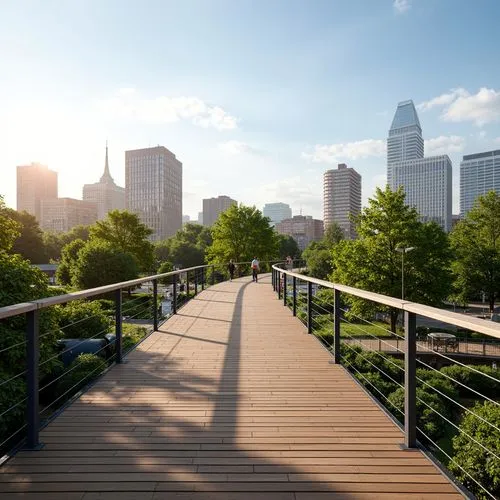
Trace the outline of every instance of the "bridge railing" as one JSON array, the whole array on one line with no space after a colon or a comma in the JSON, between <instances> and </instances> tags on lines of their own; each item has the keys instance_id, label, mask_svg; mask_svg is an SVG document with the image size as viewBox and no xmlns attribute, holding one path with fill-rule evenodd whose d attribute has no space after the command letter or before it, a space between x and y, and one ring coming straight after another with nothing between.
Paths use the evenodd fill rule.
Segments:
<instances>
[{"instance_id":1,"label":"bridge railing","mask_svg":"<svg viewBox=\"0 0 500 500\"><path fill-rule=\"evenodd\" d=\"M431 452L433 458L463 485L480 498L498 498L500 491L500 359L499 354L500 324L457 313L314 278L285 269L280 265L275 265L272 272L272 285L279 298L304 325L309 333L314 334L333 355L333 363L343 365L351 374L404 430L404 446L408 448L422 447ZM429 319L439 326L434 328L442 332L432 334L425 325ZM387 322L392 312L393 316L392 329ZM395 320L396 310L400 317L402 321Z\"/></svg>"}]
</instances>

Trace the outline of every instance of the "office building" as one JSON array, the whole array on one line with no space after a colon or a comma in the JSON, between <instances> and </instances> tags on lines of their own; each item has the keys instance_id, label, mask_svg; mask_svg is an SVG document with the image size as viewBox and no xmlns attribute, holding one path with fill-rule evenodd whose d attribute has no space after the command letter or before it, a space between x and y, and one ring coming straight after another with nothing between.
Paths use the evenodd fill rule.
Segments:
<instances>
[{"instance_id":1,"label":"office building","mask_svg":"<svg viewBox=\"0 0 500 500\"><path fill-rule=\"evenodd\" d=\"M41 200L41 221L40 225L43 230L57 232L66 232L75 226L80 225L90 225L96 222L98 210L96 202L92 202L69 198L57 198L51 199Z\"/></svg>"},{"instance_id":2,"label":"office building","mask_svg":"<svg viewBox=\"0 0 500 500\"><path fill-rule=\"evenodd\" d=\"M305 249L311 241L318 241L323 238L324 232L323 221L315 219L310 216L297 215L291 218L285 219L275 225L275 230L280 234L289 235L296 241L298 246L301 251Z\"/></svg>"},{"instance_id":3,"label":"office building","mask_svg":"<svg viewBox=\"0 0 500 500\"><path fill-rule=\"evenodd\" d=\"M395 190L402 186L406 194L406 203L416 208L420 215L422 221L435 221L446 231L451 231L452 199L452 164L450 158L446 155L430 157L424 157L424 142L418 116L413 102L410 100L399 103L390 129L387 141L387 180L391 189Z\"/></svg>"},{"instance_id":4,"label":"office building","mask_svg":"<svg viewBox=\"0 0 500 500\"><path fill-rule=\"evenodd\" d=\"M208 226L213 225L221 213L226 211L228 209L233 205L237 205L237 201L232 199L227 196L223 195L216 198L203 199L203 225Z\"/></svg>"},{"instance_id":5,"label":"office building","mask_svg":"<svg viewBox=\"0 0 500 500\"><path fill-rule=\"evenodd\" d=\"M119 210L125 209L125 189L116 185L110 174L108 158L108 146L106 142L105 164L104 171L99 182L91 184L85 184L83 187L83 200L96 203L97 207L97 216L98 220L104 219L110 211L118 209Z\"/></svg>"},{"instance_id":6,"label":"office building","mask_svg":"<svg viewBox=\"0 0 500 500\"><path fill-rule=\"evenodd\" d=\"M500 194L500 150L491 151L463 156L463 159L460 165L460 213L461 217L465 217L472 207L479 196L487 194L490 190Z\"/></svg>"},{"instance_id":7,"label":"office building","mask_svg":"<svg viewBox=\"0 0 500 500\"><path fill-rule=\"evenodd\" d=\"M188 215L183 215L182 218L182 222L183 224L190 223L191 221L190 216Z\"/></svg>"},{"instance_id":8,"label":"office building","mask_svg":"<svg viewBox=\"0 0 500 500\"><path fill-rule=\"evenodd\" d=\"M324 211L324 217L323 222L325 228L333 223L337 223L343 231L345 239L352 239L356 238L355 224L353 218L361 213L361 176L353 168L349 168L346 164L339 164L337 169L328 170L324 174L323 189Z\"/></svg>"},{"instance_id":9,"label":"office building","mask_svg":"<svg viewBox=\"0 0 500 500\"><path fill-rule=\"evenodd\" d=\"M154 232L151 239L155 241L162 240L174 235L182 226L182 164L173 153L163 146L127 151L125 155L126 176L125 180L126 188L126 208L138 214L142 222L151 228Z\"/></svg>"},{"instance_id":10,"label":"office building","mask_svg":"<svg viewBox=\"0 0 500 500\"><path fill-rule=\"evenodd\" d=\"M57 198L58 194L58 177L57 172L48 169L48 167L37 163L31 163L31 165L17 167L17 210L27 212L34 216L39 223L41 220L41 200Z\"/></svg>"},{"instance_id":11,"label":"office building","mask_svg":"<svg viewBox=\"0 0 500 500\"><path fill-rule=\"evenodd\" d=\"M198 212L198 219L197 217L198 224L203 225L203 212Z\"/></svg>"},{"instance_id":12,"label":"office building","mask_svg":"<svg viewBox=\"0 0 500 500\"><path fill-rule=\"evenodd\" d=\"M288 219L292 217L292 211L289 205L284 203L278 202L280 203L269 203L264 205L263 210L263 215L269 218L271 222L269 223L273 226L278 223L285 219Z\"/></svg>"}]
</instances>

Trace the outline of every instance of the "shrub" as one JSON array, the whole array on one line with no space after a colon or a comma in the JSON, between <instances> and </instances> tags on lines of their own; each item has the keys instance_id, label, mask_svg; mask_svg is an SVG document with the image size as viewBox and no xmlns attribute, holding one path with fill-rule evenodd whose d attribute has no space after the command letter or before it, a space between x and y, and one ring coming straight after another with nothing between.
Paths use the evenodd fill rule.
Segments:
<instances>
[{"instance_id":1,"label":"shrub","mask_svg":"<svg viewBox=\"0 0 500 500\"><path fill-rule=\"evenodd\" d=\"M20 377L5 384L0 387L0 415L4 412L26 397L26 387L25 380ZM26 403L22 403L11 410L0 418L0 442L2 442L17 430L24 425L26 407ZM4 381L15 375L0 371L0 380ZM12 441L20 440L24 434L19 433ZM13 443L6 442L7 447Z\"/></svg>"},{"instance_id":2,"label":"shrub","mask_svg":"<svg viewBox=\"0 0 500 500\"><path fill-rule=\"evenodd\" d=\"M453 379L478 392L484 396L491 397L496 397L500 391L500 384L494 380L469 369L469 368L458 365L450 365L441 369L441 372L447 375ZM472 368L493 377L498 380L500 379L500 370L484 365L472 366ZM455 383L456 388L462 397L473 398L479 397L475 393L459 384Z\"/></svg>"},{"instance_id":3,"label":"shrub","mask_svg":"<svg viewBox=\"0 0 500 500\"><path fill-rule=\"evenodd\" d=\"M354 345L350 344L348 345L341 343L340 347L340 351L342 362L351 365L351 364L355 366L355 360L358 354L364 350L358 345Z\"/></svg>"},{"instance_id":4,"label":"shrub","mask_svg":"<svg viewBox=\"0 0 500 500\"><path fill-rule=\"evenodd\" d=\"M420 379L449 397L457 401L459 398L459 394L454 384L448 379L441 375L437 372L423 368L419 368L417 371L417 378ZM439 394L425 384L417 380L417 384L426 392ZM447 404L452 404L451 402L447 402Z\"/></svg>"},{"instance_id":5,"label":"shrub","mask_svg":"<svg viewBox=\"0 0 500 500\"><path fill-rule=\"evenodd\" d=\"M403 382L404 378L404 370L397 367L403 368L402 362L393 358L390 358L381 353L367 350L361 350L354 360L354 364L357 369L362 372L372 372L381 374L383 376L380 372L382 372L387 375L386 380L394 379L397 382Z\"/></svg>"},{"instance_id":6,"label":"shrub","mask_svg":"<svg viewBox=\"0 0 500 500\"><path fill-rule=\"evenodd\" d=\"M386 401L380 396L380 392L387 397L397 389L399 389L397 385L383 377L380 373L376 372L367 372L362 374L356 373L354 375L366 388L372 394L379 399L382 399L384 403Z\"/></svg>"},{"instance_id":7,"label":"shrub","mask_svg":"<svg viewBox=\"0 0 500 500\"><path fill-rule=\"evenodd\" d=\"M151 320L153 315L152 307L153 303L153 299L152 295L148 294L135 294L130 296L130 298L125 299L123 303L122 310L122 315L134 319L144 319Z\"/></svg>"},{"instance_id":8,"label":"shrub","mask_svg":"<svg viewBox=\"0 0 500 500\"><path fill-rule=\"evenodd\" d=\"M157 273L157 274L161 274L166 273L173 271L173 266L171 262L165 261L159 266ZM173 283L173 277L166 277L161 279L160 278L159 282L164 285L169 285Z\"/></svg>"},{"instance_id":9,"label":"shrub","mask_svg":"<svg viewBox=\"0 0 500 500\"><path fill-rule=\"evenodd\" d=\"M123 336L122 341L122 348L124 352L128 351L133 347L148 333L146 328L141 326L123 323L122 328L122 332Z\"/></svg>"},{"instance_id":10,"label":"shrub","mask_svg":"<svg viewBox=\"0 0 500 500\"><path fill-rule=\"evenodd\" d=\"M84 301L73 301L64 305L56 306L58 313L59 321L59 325L66 338L88 338L93 337L99 334L101 336L109 332L112 323L110 318L97 301L88 302Z\"/></svg>"},{"instance_id":11,"label":"shrub","mask_svg":"<svg viewBox=\"0 0 500 500\"><path fill-rule=\"evenodd\" d=\"M480 499L490 498L478 487L460 467L461 467L474 478L496 498L500 497L500 461L493 455L489 453L463 433L459 433L453 439L454 458L455 464L452 460L448 467L464 485ZM500 432L468 412L461 423L460 429L497 455L500 455ZM472 411L498 428L500 428L500 407L490 402L478 403L473 407Z\"/></svg>"}]
</instances>

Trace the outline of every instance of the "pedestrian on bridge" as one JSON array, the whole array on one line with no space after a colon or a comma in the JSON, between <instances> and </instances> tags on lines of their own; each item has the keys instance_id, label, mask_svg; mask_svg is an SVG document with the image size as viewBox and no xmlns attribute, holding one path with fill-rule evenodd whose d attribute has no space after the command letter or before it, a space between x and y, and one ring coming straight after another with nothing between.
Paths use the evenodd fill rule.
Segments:
<instances>
[{"instance_id":1,"label":"pedestrian on bridge","mask_svg":"<svg viewBox=\"0 0 500 500\"><path fill-rule=\"evenodd\" d=\"M256 282L258 281L259 263L259 262L256 256L254 258L251 263L252 273L252 281Z\"/></svg>"},{"instance_id":2,"label":"pedestrian on bridge","mask_svg":"<svg viewBox=\"0 0 500 500\"><path fill-rule=\"evenodd\" d=\"M232 259L229 262L228 266L228 270L230 275L230 280L231 282L234 277L235 267L235 265Z\"/></svg>"}]
</instances>

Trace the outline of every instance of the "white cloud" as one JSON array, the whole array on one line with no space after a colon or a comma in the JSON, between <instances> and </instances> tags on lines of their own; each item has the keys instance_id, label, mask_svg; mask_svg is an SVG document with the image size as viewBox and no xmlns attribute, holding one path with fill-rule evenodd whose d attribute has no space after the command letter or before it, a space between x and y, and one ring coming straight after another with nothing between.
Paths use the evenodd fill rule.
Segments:
<instances>
[{"instance_id":1,"label":"white cloud","mask_svg":"<svg viewBox=\"0 0 500 500\"><path fill-rule=\"evenodd\" d=\"M193 124L205 128L213 127L218 130L225 130L237 128L238 119L228 113L220 107L209 104L197 97L190 96L174 97L162 96L151 98L142 98L134 88L124 88L118 90L114 97L99 101L96 106L107 118L135 120L148 123L172 123L182 120L190 120Z\"/></svg>"},{"instance_id":2,"label":"white cloud","mask_svg":"<svg viewBox=\"0 0 500 500\"><path fill-rule=\"evenodd\" d=\"M425 150L426 156L439 155L455 153L463 151L465 145L465 141L463 137L457 136L440 136L435 138L429 139L425 141Z\"/></svg>"},{"instance_id":3,"label":"white cloud","mask_svg":"<svg viewBox=\"0 0 500 500\"><path fill-rule=\"evenodd\" d=\"M411 7L411 0L394 0L393 3L393 7L398 14L404 13L404 12L408 11Z\"/></svg>"},{"instance_id":4,"label":"white cloud","mask_svg":"<svg viewBox=\"0 0 500 500\"><path fill-rule=\"evenodd\" d=\"M229 155L250 154L257 154L258 150L247 144L246 143L234 140L231 140L226 142L218 144L218 149L224 153Z\"/></svg>"},{"instance_id":5,"label":"white cloud","mask_svg":"<svg viewBox=\"0 0 500 500\"><path fill-rule=\"evenodd\" d=\"M315 145L312 153L302 153L303 158L316 163L337 163L342 160L348 159L353 160L360 158L375 157L383 157L386 153L386 142L382 140L367 139L360 141L328 145Z\"/></svg>"},{"instance_id":6,"label":"white cloud","mask_svg":"<svg viewBox=\"0 0 500 500\"><path fill-rule=\"evenodd\" d=\"M436 107L443 107L441 117L444 121L459 122L464 122L468 121L473 122L478 126L482 126L488 123L500 120L500 91L483 87L476 94L472 94L463 88L453 89L448 93L444 94L418 105L419 110L427 110Z\"/></svg>"},{"instance_id":7,"label":"white cloud","mask_svg":"<svg viewBox=\"0 0 500 500\"><path fill-rule=\"evenodd\" d=\"M500 145L500 137L499 137L495 139L493 141L494 144Z\"/></svg>"}]
</instances>

